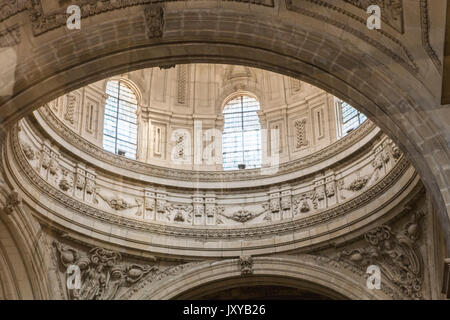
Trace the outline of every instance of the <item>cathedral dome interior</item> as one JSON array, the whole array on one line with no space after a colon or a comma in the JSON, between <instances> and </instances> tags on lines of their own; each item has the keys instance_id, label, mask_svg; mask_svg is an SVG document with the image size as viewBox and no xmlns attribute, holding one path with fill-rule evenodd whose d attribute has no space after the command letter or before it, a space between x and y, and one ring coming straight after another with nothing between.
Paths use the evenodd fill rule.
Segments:
<instances>
[{"instance_id":1,"label":"cathedral dome interior","mask_svg":"<svg viewBox=\"0 0 450 320\"><path fill-rule=\"evenodd\" d=\"M28 6L19 0L0 6L0 26L31 13L31 23L19 39L13 26L0 33L0 49L21 47L10 95L0 95L0 190L0 299L85 300L330 300L445 299L450 296L449 223L449 114L437 99L446 100L445 89L436 89L444 71L443 34L446 22L440 4L422 1L407 11L401 0L383 2L385 29L356 31L364 14L361 1L338 0L334 6L327 1L294 0L170 2L97 1L88 7L80 0L83 27L78 31L62 30L60 5L57 0ZM412 32L419 17L433 19L419 39L424 46L418 49ZM39 39L46 46L28 47L28 38ZM263 17L279 9L273 23ZM331 19L345 16L348 26ZM306 19L301 27L296 20L300 15ZM328 19L320 14L329 9Z\"/></svg>"}]
</instances>

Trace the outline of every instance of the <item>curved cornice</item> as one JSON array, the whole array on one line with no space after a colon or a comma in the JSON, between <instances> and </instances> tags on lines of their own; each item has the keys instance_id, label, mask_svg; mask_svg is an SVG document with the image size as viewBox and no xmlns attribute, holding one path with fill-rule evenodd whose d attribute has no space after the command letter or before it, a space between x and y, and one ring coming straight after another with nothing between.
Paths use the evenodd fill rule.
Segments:
<instances>
[{"instance_id":1,"label":"curved cornice","mask_svg":"<svg viewBox=\"0 0 450 320\"><path fill-rule=\"evenodd\" d=\"M148 182L170 184L181 187L190 187L194 180L197 187L208 188L217 188L217 182L227 182L227 188L234 187L242 187L241 182L258 180L258 185L278 183L292 178L292 174L296 174L295 179L312 166L319 165L314 171L323 170L335 163L341 161L358 151L366 143L378 137L381 133L378 127L371 121L365 121L360 127L334 143L320 150L299 159L280 164L276 175L265 175L260 171L265 169L252 169L240 171L198 171L167 168L129 159L110 153L95 145L75 133L63 123L45 106L34 114L35 119L47 134L51 138L66 149L71 151L74 147L80 151L78 156L88 161L91 159L101 161L102 165L101 169L128 177L133 175L129 173L139 174L141 178L148 177ZM359 143L364 139L369 140L364 143ZM107 168L104 164L112 166Z\"/></svg>"},{"instance_id":2,"label":"curved cornice","mask_svg":"<svg viewBox=\"0 0 450 320\"><path fill-rule=\"evenodd\" d=\"M322 211L310 216L297 218L287 221L256 224L251 227L245 226L233 226L233 228L224 228L217 226L190 226L182 227L167 223L143 221L123 216L119 214L108 212L75 199L69 196L44 180L31 166L26 159L20 147L18 136L18 128L16 127L8 138L11 142L6 145L11 145L13 154L11 156L15 157L19 172L25 175L26 181L16 182L32 201L43 207L43 201L39 199L43 194L54 202L58 203L63 207L97 220L119 226L142 231L157 235L206 239L223 239L227 240L239 238L258 239L273 235L279 235L297 231L323 224L340 217L360 208L388 192L389 188L399 180L412 165L402 156L392 170L385 176L365 191L351 199L341 204ZM397 192L400 193L417 179L417 173L413 170L405 186ZM38 199L35 192L30 192L28 184L30 184L40 191ZM61 213L47 206L45 210L61 217ZM394 199L399 195L391 193L388 200ZM374 212L364 212L369 215ZM5 165L13 165L9 163Z\"/></svg>"}]
</instances>

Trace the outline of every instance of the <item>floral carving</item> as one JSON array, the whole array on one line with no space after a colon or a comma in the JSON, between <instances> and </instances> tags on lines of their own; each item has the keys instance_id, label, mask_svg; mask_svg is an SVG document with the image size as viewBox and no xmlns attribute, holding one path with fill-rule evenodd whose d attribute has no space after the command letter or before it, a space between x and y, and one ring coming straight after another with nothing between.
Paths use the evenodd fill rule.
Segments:
<instances>
[{"instance_id":1,"label":"floral carving","mask_svg":"<svg viewBox=\"0 0 450 320\"><path fill-rule=\"evenodd\" d=\"M421 255L416 243L420 235L420 231L419 224L424 214L420 211L413 214L410 221L406 223L400 231L394 232L391 227L385 225L376 228L366 233L364 237L369 246L350 250L344 250L338 254L338 258L346 260L360 267L365 268L370 265L378 265L382 271L382 273L401 289L403 293L413 298L422 298L421 292L423 280L423 263Z\"/></svg>"},{"instance_id":2,"label":"floral carving","mask_svg":"<svg viewBox=\"0 0 450 320\"><path fill-rule=\"evenodd\" d=\"M79 251L57 241L52 242L59 254L59 260L62 266L68 268L71 264L79 267L81 279L80 288L67 289L69 298L75 300L109 300L115 298L120 287L127 287L141 280L146 274L158 271L158 267L147 265L143 266L135 264L121 264L122 257L120 253L102 248L98 247L91 249L87 255L83 255Z\"/></svg>"},{"instance_id":3,"label":"floral carving","mask_svg":"<svg viewBox=\"0 0 450 320\"><path fill-rule=\"evenodd\" d=\"M360 190L365 187L368 182L370 178L369 174L365 176L359 177L352 181L352 182L347 189L352 191L355 192Z\"/></svg>"},{"instance_id":4,"label":"floral carving","mask_svg":"<svg viewBox=\"0 0 450 320\"><path fill-rule=\"evenodd\" d=\"M144 14L146 25L147 37L150 39L157 38L161 38L163 34L164 20L164 11L163 7L159 6L149 6L144 9Z\"/></svg>"}]
</instances>

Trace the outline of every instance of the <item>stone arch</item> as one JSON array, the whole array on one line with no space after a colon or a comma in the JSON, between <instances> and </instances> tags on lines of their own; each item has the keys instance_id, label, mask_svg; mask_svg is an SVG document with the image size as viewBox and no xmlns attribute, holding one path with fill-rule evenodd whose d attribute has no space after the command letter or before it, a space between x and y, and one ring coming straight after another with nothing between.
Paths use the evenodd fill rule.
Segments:
<instances>
[{"instance_id":1,"label":"stone arch","mask_svg":"<svg viewBox=\"0 0 450 320\"><path fill-rule=\"evenodd\" d=\"M449 220L450 206L449 176L450 150L448 143L448 113L439 103L439 94L425 85L428 81L439 87L439 73L430 67L431 78L427 79L420 67L426 70L431 63L426 59L418 63L409 51L415 44L404 45L392 35L382 33L364 34L351 27L343 28L335 19L342 13L333 6L324 7L314 12L308 12L289 1L267 1L261 6L233 2L225 3L216 2L213 11L210 3L195 4L188 8L169 2L152 11L133 3L118 9L101 10L97 15L83 18L82 30L69 32L57 24L51 25L47 20L32 22L25 11L15 13L25 21L15 28L6 28L4 22L1 28L21 36L12 38L18 54L13 95L0 98L1 127L6 130L21 117L54 98L87 84L110 76L145 67L196 62L231 63L259 67L303 80L319 87L350 103L364 113L396 141L418 170L433 200L446 236L446 243L450 244ZM398 46L403 56L397 55L389 46ZM421 50L416 57L423 58ZM30 10L43 10L33 6Z\"/></svg>"},{"instance_id":2,"label":"stone arch","mask_svg":"<svg viewBox=\"0 0 450 320\"><path fill-rule=\"evenodd\" d=\"M132 298L145 300L162 299L193 298L188 293L201 287L207 288L212 284L219 284L229 280L238 285L251 285L256 283L263 284L273 284L284 285L288 283L292 287L304 289L338 299L389 299L391 298L380 290L367 290L366 285L366 280L344 272L339 272L327 266L321 265L309 256L299 257L253 257L252 262L251 274L242 274L239 259L231 259L213 262L206 262L198 264L179 273L175 276L155 282L137 292Z\"/></svg>"}]
</instances>

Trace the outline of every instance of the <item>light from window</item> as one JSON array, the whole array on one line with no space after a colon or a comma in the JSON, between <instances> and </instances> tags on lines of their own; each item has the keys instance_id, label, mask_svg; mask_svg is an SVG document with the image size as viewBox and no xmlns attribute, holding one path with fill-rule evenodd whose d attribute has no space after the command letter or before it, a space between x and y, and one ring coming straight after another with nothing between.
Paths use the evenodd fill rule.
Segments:
<instances>
[{"instance_id":1,"label":"light from window","mask_svg":"<svg viewBox=\"0 0 450 320\"><path fill-rule=\"evenodd\" d=\"M347 103L343 101L339 100L337 104L341 130L340 135L341 137L344 136L361 125L367 118L364 114L360 112Z\"/></svg>"},{"instance_id":2,"label":"light from window","mask_svg":"<svg viewBox=\"0 0 450 320\"><path fill-rule=\"evenodd\" d=\"M131 89L123 82L119 81L108 81L106 91L108 97L105 106L103 144L103 149L129 158L136 159L137 145L137 100L135 95Z\"/></svg>"},{"instance_id":3,"label":"light from window","mask_svg":"<svg viewBox=\"0 0 450 320\"><path fill-rule=\"evenodd\" d=\"M224 128L222 138L223 166L223 170L235 170L244 164L246 169L253 168L257 168L261 167L261 127L257 113L260 109L259 102L254 98L247 96L240 96L227 103L223 111L224 119Z\"/></svg>"}]
</instances>

